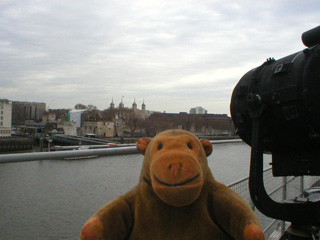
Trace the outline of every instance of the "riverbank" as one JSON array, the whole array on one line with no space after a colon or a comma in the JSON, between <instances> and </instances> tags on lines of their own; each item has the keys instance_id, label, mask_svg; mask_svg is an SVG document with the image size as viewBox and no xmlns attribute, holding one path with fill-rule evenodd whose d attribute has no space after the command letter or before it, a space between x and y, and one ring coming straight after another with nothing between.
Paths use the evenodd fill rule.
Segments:
<instances>
[{"instance_id":1,"label":"riverbank","mask_svg":"<svg viewBox=\"0 0 320 240\"><path fill-rule=\"evenodd\" d=\"M23 151L32 150L33 148L33 140L30 138L13 137L10 137L6 138L0 138L0 153L11 152Z\"/></svg>"},{"instance_id":2,"label":"riverbank","mask_svg":"<svg viewBox=\"0 0 320 240\"><path fill-rule=\"evenodd\" d=\"M0 154L15 153L33 152L47 152L49 148L46 148L46 144L42 147L42 151L41 150L40 146L38 146L32 138L11 137L9 138L0 138ZM238 136L197 136L202 139L206 139L210 140L212 144L226 143L242 141ZM131 145L135 144L139 138L121 138L102 138L101 139L116 143L127 145L125 144ZM54 144L50 146L52 147L54 145ZM99 139L101 138L96 138Z\"/></svg>"}]
</instances>

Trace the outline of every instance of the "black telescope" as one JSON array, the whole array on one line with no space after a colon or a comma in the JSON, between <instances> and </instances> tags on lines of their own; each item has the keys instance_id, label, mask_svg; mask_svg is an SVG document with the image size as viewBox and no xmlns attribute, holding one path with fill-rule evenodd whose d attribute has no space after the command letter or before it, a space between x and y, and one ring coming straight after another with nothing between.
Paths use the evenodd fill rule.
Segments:
<instances>
[{"instance_id":1,"label":"black telescope","mask_svg":"<svg viewBox=\"0 0 320 240\"><path fill-rule=\"evenodd\" d=\"M295 201L275 202L267 195L263 181L263 153L272 153L272 168L274 176L289 176L320 175L320 25L302 34L302 41L308 47L301 51L277 60L269 58L260 66L247 72L240 80L234 89L231 100L230 108L233 122L241 139L251 146L250 180L249 185L251 197L258 209L267 216L288 221L299 224L320 224L320 201L312 202L308 201L300 202Z\"/></svg>"}]
</instances>

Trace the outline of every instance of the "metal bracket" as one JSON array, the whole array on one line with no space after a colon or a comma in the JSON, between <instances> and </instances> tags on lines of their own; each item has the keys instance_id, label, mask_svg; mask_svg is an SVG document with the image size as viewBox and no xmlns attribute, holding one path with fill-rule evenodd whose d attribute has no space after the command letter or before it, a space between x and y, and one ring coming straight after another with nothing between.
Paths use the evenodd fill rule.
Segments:
<instances>
[{"instance_id":1,"label":"metal bracket","mask_svg":"<svg viewBox=\"0 0 320 240\"><path fill-rule=\"evenodd\" d=\"M283 220L298 224L309 225L316 225L320 224L320 202L290 202L292 203L277 202L271 199L267 193L265 189L263 177L263 138L262 133L263 125L263 121L260 117L260 114L256 113L251 115L252 117L252 128L251 151L251 158L249 182L249 188L251 197L253 202L260 211L267 216L274 218Z\"/></svg>"}]
</instances>

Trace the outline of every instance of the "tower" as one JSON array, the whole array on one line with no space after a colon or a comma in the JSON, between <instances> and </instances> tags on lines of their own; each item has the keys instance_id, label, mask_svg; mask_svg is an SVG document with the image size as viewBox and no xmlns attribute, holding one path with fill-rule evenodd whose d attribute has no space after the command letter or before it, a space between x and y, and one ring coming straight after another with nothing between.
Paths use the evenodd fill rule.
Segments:
<instances>
[{"instance_id":1,"label":"tower","mask_svg":"<svg viewBox=\"0 0 320 240\"><path fill-rule=\"evenodd\" d=\"M122 95L121 101L119 105L119 109L123 109L124 107L123 99L124 97Z\"/></svg>"},{"instance_id":2,"label":"tower","mask_svg":"<svg viewBox=\"0 0 320 240\"><path fill-rule=\"evenodd\" d=\"M146 106L144 102L144 101L143 99L142 109L143 113L146 113Z\"/></svg>"},{"instance_id":3,"label":"tower","mask_svg":"<svg viewBox=\"0 0 320 240\"><path fill-rule=\"evenodd\" d=\"M114 109L115 103L114 105L113 99L112 97L112 102L110 104L110 109Z\"/></svg>"},{"instance_id":4,"label":"tower","mask_svg":"<svg viewBox=\"0 0 320 240\"><path fill-rule=\"evenodd\" d=\"M135 114L136 112L136 115L138 111L137 110L137 105L135 101L135 97L134 100L134 101L132 105L132 108Z\"/></svg>"}]
</instances>

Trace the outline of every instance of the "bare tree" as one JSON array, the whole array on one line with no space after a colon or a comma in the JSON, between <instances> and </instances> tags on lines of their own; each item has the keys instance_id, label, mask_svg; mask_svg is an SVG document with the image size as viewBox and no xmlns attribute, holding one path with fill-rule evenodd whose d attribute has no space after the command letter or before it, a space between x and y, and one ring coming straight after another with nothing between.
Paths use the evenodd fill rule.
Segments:
<instances>
[{"instance_id":1,"label":"bare tree","mask_svg":"<svg viewBox=\"0 0 320 240\"><path fill-rule=\"evenodd\" d=\"M101 116L103 121L113 121L115 119L116 111L117 113L116 109L112 108L108 108L110 109L107 109L101 112Z\"/></svg>"},{"instance_id":2,"label":"bare tree","mask_svg":"<svg viewBox=\"0 0 320 240\"><path fill-rule=\"evenodd\" d=\"M87 106L83 104L79 103L75 105L74 109L87 109Z\"/></svg>"},{"instance_id":3,"label":"bare tree","mask_svg":"<svg viewBox=\"0 0 320 240\"><path fill-rule=\"evenodd\" d=\"M93 110L88 110L87 113L88 120L91 121L101 120L102 119L100 110L95 109Z\"/></svg>"},{"instance_id":4,"label":"bare tree","mask_svg":"<svg viewBox=\"0 0 320 240\"><path fill-rule=\"evenodd\" d=\"M128 126L130 130L131 137L133 137L134 133L141 123L141 119L135 114L133 110L131 110L128 115L127 119L125 120L126 124L126 126Z\"/></svg>"},{"instance_id":5,"label":"bare tree","mask_svg":"<svg viewBox=\"0 0 320 240\"><path fill-rule=\"evenodd\" d=\"M87 107L87 109L90 111L97 110L99 109L95 106L91 104L90 103Z\"/></svg>"}]
</instances>

